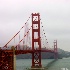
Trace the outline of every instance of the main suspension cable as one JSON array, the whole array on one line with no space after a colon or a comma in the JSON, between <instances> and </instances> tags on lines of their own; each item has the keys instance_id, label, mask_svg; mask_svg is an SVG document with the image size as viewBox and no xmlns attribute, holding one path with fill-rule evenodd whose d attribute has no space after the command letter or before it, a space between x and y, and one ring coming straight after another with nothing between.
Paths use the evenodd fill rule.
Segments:
<instances>
[{"instance_id":1,"label":"main suspension cable","mask_svg":"<svg viewBox=\"0 0 70 70\"><path fill-rule=\"evenodd\" d=\"M8 42L3 46L7 48L7 45L17 36L27 23L30 18L31 17L29 17L24 26L22 26L20 30L8 41Z\"/></svg>"}]
</instances>

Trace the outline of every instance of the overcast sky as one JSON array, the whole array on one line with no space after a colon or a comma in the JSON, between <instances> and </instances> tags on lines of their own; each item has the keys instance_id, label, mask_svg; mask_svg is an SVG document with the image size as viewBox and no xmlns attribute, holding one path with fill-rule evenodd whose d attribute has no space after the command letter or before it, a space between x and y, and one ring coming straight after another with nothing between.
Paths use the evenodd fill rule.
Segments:
<instances>
[{"instance_id":1,"label":"overcast sky","mask_svg":"<svg viewBox=\"0 0 70 70\"><path fill-rule=\"evenodd\" d=\"M14 34L19 31L22 26L23 26L26 21L27 21L28 17L30 17L31 13L35 13L39 12L40 14L41 20L43 24L42 24L44 27L47 38L50 46L54 45L53 44L53 40L57 39L58 43L58 48L60 48L67 51L70 51L70 0L36 0L38 1L34 0L0 0L0 46L2 46L6 44L9 40L10 39L14 36L12 35L16 35ZM29 21L31 21L30 19ZM31 24L30 22L29 24Z\"/></svg>"}]
</instances>

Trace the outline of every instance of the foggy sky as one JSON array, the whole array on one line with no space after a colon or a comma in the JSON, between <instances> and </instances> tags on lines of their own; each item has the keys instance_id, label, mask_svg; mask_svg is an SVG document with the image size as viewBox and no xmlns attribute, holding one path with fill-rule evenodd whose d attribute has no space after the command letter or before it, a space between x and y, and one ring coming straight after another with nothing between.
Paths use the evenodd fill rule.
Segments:
<instances>
[{"instance_id":1,"label":"foggy sky","mask_svg":"<svg viewBox=\"0 0 70 70\"><path fill-rule=\"evenodd\" d=\"M2 46L6 44L9 40L10 39L14 36L12 35L16 35L14 34L17 33L27 20L29 16L33 13L38 13L39 11L41 19L41 20L43 24L46 34L50 47L51 46L53 45L53 41L57 39L58 43L58 48L60 48L67 51L70 51L70 1L68 0L36 0L38 1L34 0L0 0L0 46ZM31 21L31 20L32 19L28 20ZM32 24L30 23L29 23L30 25Z\"/></svg>"}]
</instances>

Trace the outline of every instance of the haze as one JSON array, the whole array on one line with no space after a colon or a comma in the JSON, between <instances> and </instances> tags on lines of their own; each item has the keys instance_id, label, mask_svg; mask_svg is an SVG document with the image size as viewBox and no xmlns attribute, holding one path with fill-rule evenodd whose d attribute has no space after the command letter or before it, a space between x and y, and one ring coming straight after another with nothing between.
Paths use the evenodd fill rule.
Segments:
<instances>
[{"instance_id":1,"label":"haze","mask_svg":"<svg viewBox=\"0 0 70 70\"><path fill-rule=\"evenodd\" d=\"M67 51L70 51L70 0L36 0L38 1L34 0L0 0L0 46L2 46L6 44L9 40L10 39L14 36L12 35L16 35L14 34L20 30L20 29L24 24L27 20L29 16L33 13L35 13L39 12L41 17L41 20L43 24L46 34L49 44L51 47L53 44L53 40L56 40L57 38L58 44L58 48L60 48ZM29 24L31 24L30 22Z\"/></svg>"}]
</instances>

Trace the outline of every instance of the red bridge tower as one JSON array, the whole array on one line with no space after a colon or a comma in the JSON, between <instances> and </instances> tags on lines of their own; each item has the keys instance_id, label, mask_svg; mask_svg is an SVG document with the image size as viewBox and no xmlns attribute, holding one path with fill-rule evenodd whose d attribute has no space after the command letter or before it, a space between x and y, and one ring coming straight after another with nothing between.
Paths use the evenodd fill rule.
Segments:
<instances>
[{"instance_id":1,"label":"red bridge tower","mask_svg":"<svg viewBox=\"0 0 70 70\"><path fill-rule=\"evenodd\" d=\"M55 40L54 43L54 58L57 59L58 57L57 46L57 40Z\"/></svg>"},{"instance_id":2,"label":"red bridge tower","mask_svg":"<svg viewBox=\"0 0 70 70\"><path fill-rule=\"evenodd\" d=\"M40 17L39 13L38 13L33 14L32 12L32 49L34 52L32 54L32 68L36 68L34 67L38 68L36 67L41 68L42 67L41 62L41 47L40 34ZM36 48L35 44L38 44L37 48L38 47L36 50L35 46ZM37 34L36 36L35 38L35 34Z\"/></svg>"}]
</instances>

